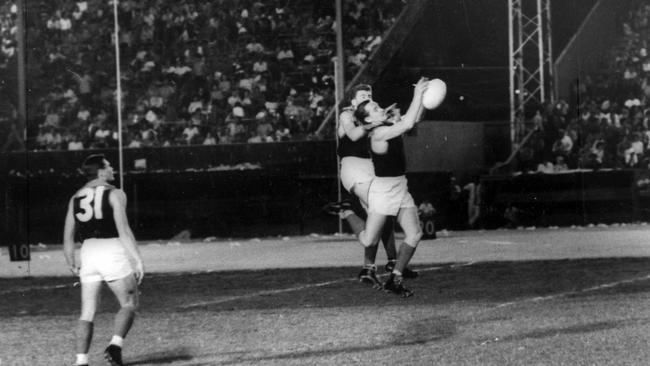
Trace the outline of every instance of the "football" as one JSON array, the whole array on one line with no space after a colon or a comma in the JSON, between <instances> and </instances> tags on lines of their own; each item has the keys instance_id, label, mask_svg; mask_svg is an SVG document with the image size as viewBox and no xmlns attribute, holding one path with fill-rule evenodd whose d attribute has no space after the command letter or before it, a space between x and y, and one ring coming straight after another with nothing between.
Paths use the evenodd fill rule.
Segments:
<instances>
[{"instance_id":1,"label":"football","mask_svg":"<svg viewBox=\"0 0 650 366\"><path fill-rule=\"evenodd\" d=\"M446 83L439 79L433 79L429 81L427 86L423 94L422 99L423 106L427 109L431 110L437 108L443 101L446 95L447 89Z\"/></svg>"}]
</instances>

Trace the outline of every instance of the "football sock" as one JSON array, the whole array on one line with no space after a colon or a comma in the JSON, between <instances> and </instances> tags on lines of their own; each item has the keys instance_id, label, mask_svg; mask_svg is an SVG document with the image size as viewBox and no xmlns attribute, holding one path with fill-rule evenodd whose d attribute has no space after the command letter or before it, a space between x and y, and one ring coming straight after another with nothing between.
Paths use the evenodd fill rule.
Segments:
<instances>
[{"instance_id":1,"label":"football sock","mask_svg":"<svg viewBox=\"0 0 650 366\"><path fill-rule=\"evenodd\" d=\"M381 236L381 240L385 249L386 253L388 259L395 259L397 256L395 245L394 232L394 220L392 217L388 217L382 229Z\"/></svg>"},{"instance_id":2,"label":"football sock","mask_svg":"<svg viewBox=\"0 0 650 366\"><path fill-rule=\"evenodd\" d=\"M122 348L123 344L123 338L117 335L113 335L113 336L110 342L111 345L115 345L121 348Z\"/></svg>"},{"instance_id":3,"label":"football sock","mask_svg":"<svg viewBox=\"0 0 650 366\"><path fill-rule=\"evenodd\" d=\"M393 273L397 270L401 274L409 263L415 252L416 248L409 245L404 242L400 247L398 253L398 257Z\"/></svg>"},{"instance_id":4,"label":"football sock","mask_svg":"<svg viewBox=\"0 0 650 366\"><path fill-rule=\"evenodd\" d=\"M131 306L122 306L116 315L114 323L115 325L114 334L123 338L126 336L132 325L134 321L135 315L135 308Z\"/></svg>"},{"instance_id":5,"label":"football sock","mask_svg":"<svg viewBox=\"0 0 650 366\"><path fill-rule=\"evenodd\" d=\"M76 365L88 365L88 354L76 354Z\"/></svg>"},{"instance_id":6,"label":"football sock","mask_svg":"<svg viewBox=\"0 0 650 366\"><path fill-rule=\"evenodd\" d=\"M90 345L93 335L93 322L83 320L79 320L77 326L76 332L77 344L77 354L87 354L90 347Z\"/></svg>"},{"instance_id":7,"label":"football sock","mask_svg":"<svg viewBox=\"0 0 650 366\"><path fill-rule=\"evenodd\" d=\"M373 245L368 247L364 247L364 266L369 265L373 266L374 267L376 257L378 249L378 245Z\"/></svg>"}]
</instances>

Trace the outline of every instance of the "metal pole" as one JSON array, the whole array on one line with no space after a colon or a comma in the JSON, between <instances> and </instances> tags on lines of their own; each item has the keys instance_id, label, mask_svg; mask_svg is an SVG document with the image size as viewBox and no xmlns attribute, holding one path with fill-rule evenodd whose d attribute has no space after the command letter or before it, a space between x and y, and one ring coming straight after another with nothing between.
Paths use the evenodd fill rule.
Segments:
<instances>
[{"instance_id":1,"label":"metal pole","mask_svg":"<svg viewBox=\"0 0 650 366\"><path fill-rule=\"evenodd\" d=\"M509 76L510 106L510 127L511 149L514 152L515 136L515 88L515 74L514 51L514 37L513 14L513 0L508 0L508 15L509 27L508 31L509 41Z\"/></svg>"},{"instance_id":2,"label":"metal pole","mask_svg":"<svg viewBox=\"0 0 650 366\"><path fill-rule=\"evenodd\" d=\"M537 0L537 21L538 43L539 70L540 88L540 102L544 103L546 100L545 77L545 55L544 32L544 19L542 11L542 0Z\"/></svg>"},{"instance_id":3,"label":"metal pole","mask_svg":"<svg viewBox=\"0 0 650 366\"><path fill-rule=\"evenodd\" d=\"M336 152L337 172L336 182L337 188L337 200L340 202L342 199L342 194L340 180L340 157L338 154L339 140L338 131L339 123L340 109L339 105L341 100L338 93L335 93L335 109L336 113L335 118L335 127L334 131L335 139L336 145L335 143L337 154ZM338 60L334 60L335 83L338 84L338 65L337 67ZM339 216L338 225L338 232L342 235L343 228L342 224L342 220Z\"/></svg>"},{"instance_id":4,"label":"metal pole","mask_svg":"<svg viewBox=\"0 0 650 366\"><path fill-rule=\"evenodd\" d=\"M550 4L551 0L544 0L544 11L546 15L546 27L547 49L548 63L549 97L550 101L553 102L555 101L556 89L555 91L556 83L554 77L555 74L554 69L554 63L552 45L552 35L551 28L552 30L551 19L551 11Z\"/></svg>"},{"instance_id":5,"label":"metal pole","mask_svg":"<svg viewBox=\"0 0 650 366\"><path fill-rule=\"evenodd\" d=\"M119 43L118 5L119 0L113 0L114 22L114 31L115 53L116 79L116 100L117 114L118 136L118 152L119 160L120 182L120 188L124 190L124 171L123 152L122 129L122 118L121 114L122 110L121 101L122 97L121 86L120 54Z\"/></svg>"},{"instance_id":6,"label":"metal pole","mask_svg":"<svg viewBox=\"0 0 650 366\"><path fill-rule=\"evenodd\" d=\"M342 29L342 9L341 0L335 0L336 10L336 30L337 56L334 62L335 90L336 122L334 131L337 150L339 145L338 131L340 110L339 112L339 105L344 96L345 81L344 68L344 58ZM337 178L336 182L337 186L337 193L338 201L341 201L342 197L340 178L340 159L337 152ZM343 229L342 219L339 217L338 224L339 233L342 233Z\"/></svg>"},{"instance_id":7,"label":"metal pole","mask_svg":"<svg viewBox=\"0 0 650 366\"><path fill-rule=\"evenodd\" d=\"M342 30L342 9L341 0L336 0L336 41L337 57L336 57L338 61L335 65L336 91L335 90L336 95L339 99L343 99L345 85L344 64L345 60L344 59L345 55L344 54ZM338 76L336 77L337 72Z\"/></svg>"},{"instance_id":8,"label":"metal pole","mask_svg":"<svg viewBox=\"0 0 650 366\"><path fill-rule=\"evenodd\" d=\"M26 151L27 149L26 141L27 141L27 126L26 90L25 52L25 33L24 10L24 0L18 0L16 4L17 10L17 32L16 36L17 44L17 68L18 106L17 110L18 124L16 127L16 131L22 134L22 141L19 141L23 146Z\"/></svg>"}]
</instances>

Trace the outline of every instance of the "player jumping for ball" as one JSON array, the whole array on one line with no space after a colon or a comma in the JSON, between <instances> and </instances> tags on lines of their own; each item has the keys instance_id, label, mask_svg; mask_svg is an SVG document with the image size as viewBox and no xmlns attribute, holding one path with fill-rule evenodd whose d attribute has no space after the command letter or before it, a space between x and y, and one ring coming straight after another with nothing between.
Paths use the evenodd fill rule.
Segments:
<instances>
[{"instance_id":1,"label":"player jumping for ball","mask_svg":"<svg viewBox=\"0 0 650 366\"><path fill-rule=\"evenodd\" d=\"M88 354L93 334L93 321L99 303L102 281L105 281L119 302L120 308L114 319L114 334L104 353L105 358L112 366L121 366L123 340L132 326L138 304L138 286L141 282L144 274L143 262L126 216L127 199L124 192L107 182L114 180L114 171L110 164L102 154L95 154L87 157L81 166L88 182L72 196L69 202L64 229L64 255L72 273L80 277L81 289L81 312L76 331L76 365L88 365ZM80 254L80 269L75 261L75 239L79 239L82 243Z\"/></svg>"},{"instance_id":2,"label":"player jumping for ball","mask_svg":"<svg viewBox=\"0 0 650 366\"><path fill-rule=\"evenodd\" d=\"M389 278L384 284L384 289L404 297L409 297L414 293L402 284L404 271L414 254L422 235L415 203L408 190L406 175L406 165L402 139L402 135L411 129L422 117L424 110L422 106L422 96L428 84L428 79L422 78L414 85L414 95L406 114L393 123L389 121L391 117L378 104L370 100L360 103L355 110L355 118L371 129L369 134L372 162L374 167L375 177L370 185L368 195L368 217L365 224L365 229L359 234L359 241L365 248L377 246L382 229L387 217L396 216L398 221L404 232L405 238L397 253L397 262Z\"/></svg>"},{"instance_id":3,"label":"player jumping for ball","mask_svg":"<svg viewBox=\"0 0 650 366\"><path fill-rule=\"evenodd\" d=\"M344 108L339 117L339 125L337 130L339 141L337 153L341 159L340 166L340 177L343 187L350 193L356 196L364 209L368 207L368 190L371 182L375 176L368 145L368 127L356 121L354 114L355 108L361 103L368 100L372 100L372 90L370 85L360 84L352 88L350 106ZM356 236L364 229L365 223L353 210L350 202L343 201L326 206L329 211L339 215L348 222ZM362 282L368 283L379 288L381 284L376 275L376 267L375 262L378 246L372 246L364 248L364 263L358 277ZM388 261L385 267L387 271L392 271L395 265L397 253L395 248L394 229L394 223L392 218L385 221L381 234L381 239L385 249ZM417 272L405 268L404 274L408 279L417 277Z\"/></svg>"}]
</instances>

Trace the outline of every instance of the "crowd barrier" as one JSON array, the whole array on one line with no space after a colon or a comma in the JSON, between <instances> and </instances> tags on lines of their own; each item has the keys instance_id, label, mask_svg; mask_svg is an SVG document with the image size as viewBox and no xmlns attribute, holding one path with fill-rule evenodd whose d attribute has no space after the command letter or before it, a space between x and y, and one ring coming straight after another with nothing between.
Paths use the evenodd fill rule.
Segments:
<instances>
[{"instance_id":1,"label":"crowd barrier","mask_svg":"<svg viewBox=\"0 0 650 366\"><path fill-rule=\"evenodd\" d=\"M320 233L333 233L338 231L338 219L323 212L321 208L327 203L338 199L338 186L335 145L331 140L327 142L234 145L188 148L126 149L124 155L125 167L124 188L129 200L127 212L136 237L147 240L168 240L186 230L193 237L250 237ZM78 165L89 152L29 153L22 166L20 155L14 155L3 163L9 174L0 181L4 194L0 199L4 210L1 238L2 242L26 241L33 243L60 243L67 201L85 181L77 172ZM409 173L414 197L418 200L429 200L443 208L450 172L435 173ZM104 152L111 161L116 162L116 151L92 151Z\"/></svg>"},{"instance_id":2,"label":"crowd barrier","mask_svg":"<svg viewBox=\"0 0 650 366\"><path fill-rule=\"evenodd\" d=\"M577 170L553 174L534 173L511 176L486 176L481 179L484 217L487 226L501 226L508 223L503 216L508 208L515 208L518 214L517 224L525 226L555 226L605 224L638 221L644 221L650 218L649 211L648 170L626 169L624 170Z\"/></svg>"}]
</instances>

